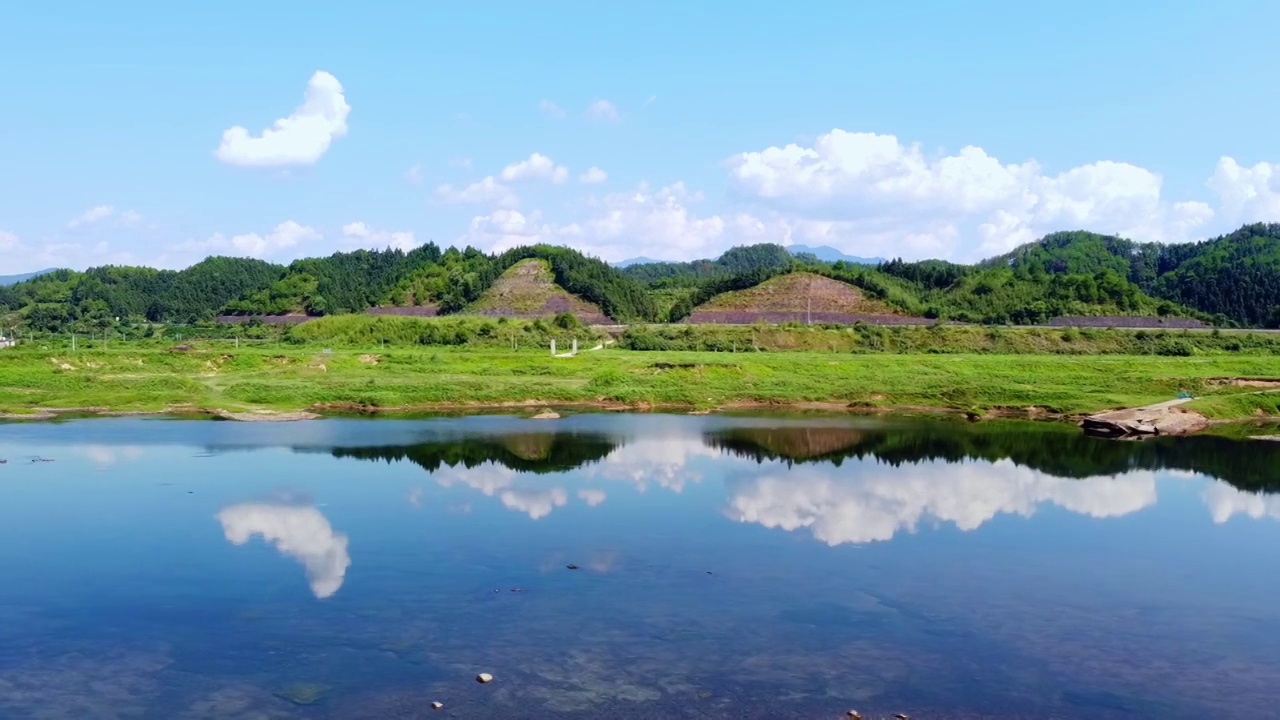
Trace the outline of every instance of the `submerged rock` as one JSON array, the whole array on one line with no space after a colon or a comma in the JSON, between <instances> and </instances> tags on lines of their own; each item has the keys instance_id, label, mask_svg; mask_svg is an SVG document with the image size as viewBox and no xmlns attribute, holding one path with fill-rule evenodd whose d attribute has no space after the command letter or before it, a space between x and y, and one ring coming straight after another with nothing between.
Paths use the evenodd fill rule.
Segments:
<instances>
[{"instance_id":1,"label":"submerged rock","mask_svg":"<svg viewBox=\"0 0 1280 720\"><path fill-rule=\"evenodd\" d=\"M553 411L547 410L532 416L532 419L546 420L553 419L558 419L562 417L559 414Z\"/></svg>"},{"instance_id":2,"label":"submerged rock","mask_svg":"<svg viewBox=\"0 0 1280 720\"><path fill-rule=\"evenodd\" d=\"M491 682L493 680L493 676L488 673L481 673L476 676L476 681L482 684Z\"/></svg>"},{"instance_id":3,"label":"submerged rock","mask_svg":"<svg viewBox=\"0 0 1280 720\"><path fill-rule=\"evenodd\" d=\"M578 565L574 563L571 563L566 566L568 570L575 570L580 569Z\"/></svg>"},{"instance_id":4,"label":"submerged rock","mask_svg":"<svg viewBox=\"0 0 1280 720\"><path fill-rule=\"evenodd\" d=\"M442 710L444 707L443 703L437 701L431 703L430 706L433 710Z\"/></svg>"},{"instance_id":5,"label":"submerged rock","mask_svg":"<svg viewBox=\"0 0 1280 720\"><path fill-rule=\"evenodd\" d=\"M323 700L328 690L327 686L305 682L291 685L275 693L276 696L301 706L313 705Z\"/></svg>"}]
</instances>

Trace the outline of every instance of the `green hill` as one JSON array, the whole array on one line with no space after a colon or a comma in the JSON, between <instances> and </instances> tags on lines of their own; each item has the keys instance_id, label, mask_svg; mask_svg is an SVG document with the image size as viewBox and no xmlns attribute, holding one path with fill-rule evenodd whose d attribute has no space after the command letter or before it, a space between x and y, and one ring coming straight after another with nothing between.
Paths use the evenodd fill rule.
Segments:
<instances>
[{"instance_id":1,"label":"green hill","mask_svg":"<svg viewBox=\"0 0 1280 720\"><path fill-rule=\"evenodd\" d=\"M491 255L472 248L442 250L430 243L413 250L358 251L298 260L286 266L250 259L213 257L180 271L110 266L82 271L59 270L0 288L0 315L5 323L47 332L108 327L115 323L189 323L210 320L223 313L254 315L355 313L382 306L427 306L422 309L447 314L485 308L482 298L517 262L539 259L556 288L620 322L679 320L720 294L749 289L785 273L803 271L842 281L901 315L986 323L1040 324L1064 316L1153 316L1203 319L1222 325L1280 327L1280 224L1257 224L1202 242L1166 246L1085 232L1059 232L972 266L934 260L915 262L892 260L875 267L846 262L825 262L811 256L794 257L781 245L767 244L733 248L718 258L687 263L639 263L620 269L569 248L538 245Z\"/></svg>"}]
</instances>

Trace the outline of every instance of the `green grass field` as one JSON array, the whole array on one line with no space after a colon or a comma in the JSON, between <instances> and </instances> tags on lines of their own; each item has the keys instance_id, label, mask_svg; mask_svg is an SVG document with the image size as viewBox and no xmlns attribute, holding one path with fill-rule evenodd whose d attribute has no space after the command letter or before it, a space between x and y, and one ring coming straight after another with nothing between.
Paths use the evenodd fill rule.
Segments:
<instances>
[{"instance_id":1,"label":"green grass field","mask_svg":"<svg viewBox=\"0 0 1280 720\"><path fill-rule=\"evenodd\" d=\"M951 354L859 354L820 352L637 352L612 348L563 359L551 358L545 350L454 347L335 348L329 353L320 346L235 347L231 341L203 341L182 352L124 344L74 352L30 347L0 351L0 412L27 413L46 408L91 408L115 411L153 411L171 408L242 410L362 409L435 410L521 403L558 405L593 404L639 408L710 409L759 404L802 406L815 403L862 408L935 409L968 412L1040 410L1069 415L1167 400L1184 391L1203 397L1191 406L1219 419L1280 414L1280 393L1216 383L1214 378L1280 378L1280 360L1274 356L1222 355L1198 357Z\"/></svg>"}]
</instances>

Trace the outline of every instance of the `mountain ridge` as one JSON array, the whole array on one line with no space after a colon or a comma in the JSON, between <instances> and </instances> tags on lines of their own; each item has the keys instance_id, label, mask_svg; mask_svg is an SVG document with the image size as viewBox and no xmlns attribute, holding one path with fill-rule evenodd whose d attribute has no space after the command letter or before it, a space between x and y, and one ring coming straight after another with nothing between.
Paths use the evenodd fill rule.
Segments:
<instances>
[{"instance_id":1,"label":"mountain ridge","mask_svg":"<svg viewBox=\"0 0 1280 720\"><path fill-rule=\"evenodd\" d=\"M9 286L44 275L51 273L56 272L58 268L47 268L42 270L25 273L6 275L0 275L0 286Z\"/></svg>"},{"instance_id":2,"label":"mountain ridge","mask_svg":"<svg viewBox=\"0 0 1280 720\"><path fill-rule=\"evenodd\" d=\"M1053 233L1001 255L970 265L934 260L908 262L895 258L873 266L846 261L828 262L771 242L731 248L714 259L615 266L567 247L536 245L491 255L472 248L442 250L431 242L412 250L354 251L280 265L252 259L212 257L181 271L111 266L82 271L58 270L0 288L0 314L36 331L106 327L118 322L185 323L211 320L222 313L246 315L362 313L371 308L425 306L445 314L466 312L511 266L530 257L546 261L556 285L622 323L676 321L720 293L747 289L784 273L811 272L847 283L905 315L984 324L1042 324L1059 317L1139 316L1191 318L1226 326L1280 327L1280 224L1252 224L1225 235L1193 243L1161 245L1083 231Z\"/></svg>"}]
</instances>

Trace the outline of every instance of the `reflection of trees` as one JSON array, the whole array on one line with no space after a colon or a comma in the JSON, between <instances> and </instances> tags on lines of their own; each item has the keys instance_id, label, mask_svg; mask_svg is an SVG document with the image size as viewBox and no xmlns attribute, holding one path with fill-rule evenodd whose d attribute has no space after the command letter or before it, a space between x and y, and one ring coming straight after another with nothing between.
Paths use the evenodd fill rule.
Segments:
<instances>
[{"instance_id":1,"label":"reflection of trees","mask_svg":"<svg viewBox=\"0 0 1280 720\"><path fill-rule=\"evenodd\" d=\"M993 462L1005 459L1058 477L1079 478L1118 474L1139 469L1189 471L1221 479L1238 488L1253 491L1280 492L1280 443L1235 440L1215 436L1165 437L1139 442L1120 442L1088 437L1072 426L1007 422L969 423L926 421L883 428L734 428L706 433L704 439L708 444L757 461L780 460L796 463L823 461L838 465L846 458L873 458L891 465L935 461L983 460Z\"/></svg>"},{"instance_id":2,"label":"reflection of trees","mask_svg":"<svg viewBox=\"0 0 1280 720\"><path fill-rule=\"evenodd\" d=\"M375 447L333 448L331 452L335 457L391 461L408 460L430 472L435 472L443 466L473 468L486 463L495 463L519 472L544 473L566 472L604 458L620 445L619 441L603 434L574 432L540 432L466 436L413 444Z\"/></svg>"}]
</instances>

